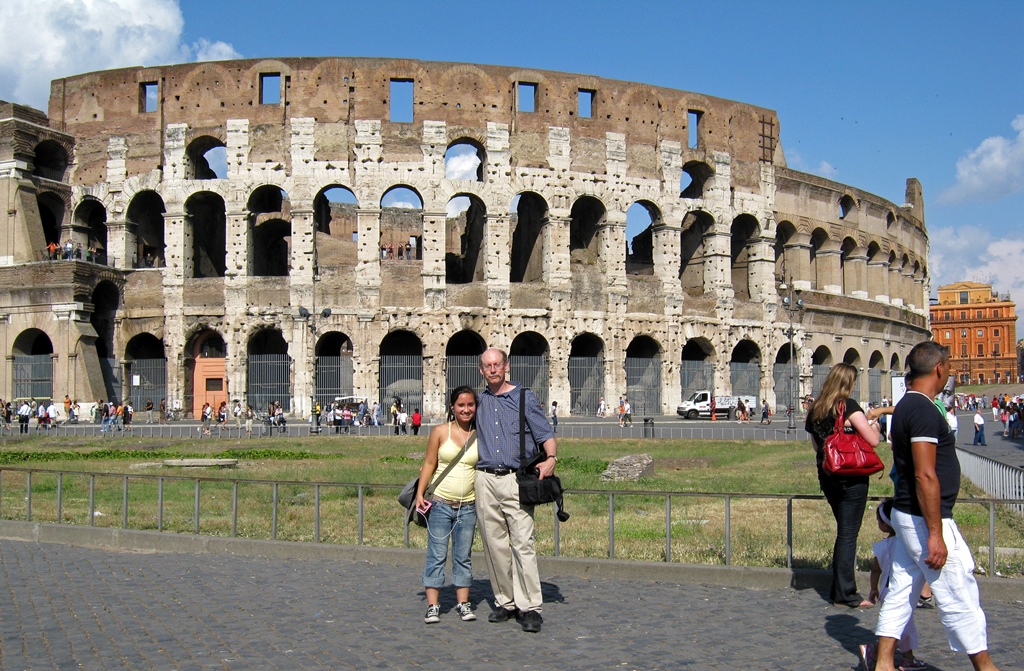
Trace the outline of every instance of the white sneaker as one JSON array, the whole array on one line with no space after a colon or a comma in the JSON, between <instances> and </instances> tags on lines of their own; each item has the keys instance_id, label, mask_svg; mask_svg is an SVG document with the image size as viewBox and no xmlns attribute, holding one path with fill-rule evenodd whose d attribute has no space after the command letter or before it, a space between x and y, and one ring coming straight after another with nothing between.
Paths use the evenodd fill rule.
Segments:
<instances>
[{"instance_id":1,"label":"white sneaker","mask_svg":"<svg viewBox=\"0 0 1024 671\"><path fill-rule=\"evenodd\" d=\"M473 611L470 602L464 602L456 605L455 610L459 615L463 621L473 621L477 619L477 617Z\"/></svg>"},{"instance_id":2,"label":"white sneaker","mask_svg":"<svg viewBox=\"0 0 1024 671\"><path fill-rule=\"evenodd\" d=\"M429 605L424 618L424 622L428 624L437 623L440 621L440 608L438 604Z\"/></svg>"}]
</instances>

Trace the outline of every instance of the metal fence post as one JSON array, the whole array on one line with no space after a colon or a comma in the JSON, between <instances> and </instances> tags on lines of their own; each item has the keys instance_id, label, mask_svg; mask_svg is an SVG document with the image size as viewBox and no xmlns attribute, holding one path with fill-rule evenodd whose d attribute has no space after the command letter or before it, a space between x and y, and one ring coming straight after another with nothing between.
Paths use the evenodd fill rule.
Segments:
<instances>
[{"instance_id":1,"label":"metal fence post","mask_svg":"<svg viewBox=\"0 0 1024 671\"><path fill-rule=\"evenodd\" d=\"M787 501L787 568L792 568L793 564L793 498L788 496Z\"/></svg>"},{"instance_id":2,"label":"metal fence post","mask_svg":"<svg viewBox=\"0 0 1024 671\"><path fill-rule=\"evenodd\" d=\"M357 538L357 544L362 546L364 535L364 493L363 486L361 485L357 487L358 503Z\"/></svg>"},{"instance_id":3,"label":"metal fence post","mask_svg":"<svg viewBox=\"0 0 1024 671\"><path fill-rule=\"evenodd\" d=\"M164 482L164 478L159 476L158 482L157 525L157 531L160 532L163 530L163 522Z\"/></svg>"},{"instance_id":4,"label":"metal fence post","mask_svg":"<svg viewBox=\"0 0 1024 671\"><path fill-rule=\"evenodd\" d=\"M609 493L609 527L608 531L609 535L609 559L614 559L614 539L615 535L614 504L615 493Z\"/></svg>"},{"instance_id":5,"label":"metal fence post","mask_svg":"<svg viewBox=\"0 0 1024 671\"><path fill-rule=\"evenodd\" d=\"M725 560L726 566L731 565L731 497L727 494L725 497Z\"/></svg>"},{"instance_id":6,"label":"metal fence post","mask_svg":"<svg viewBox=\"0 0 1024 671\"><path fill-rule=\"evenodd\" d=\"M129 481L128 476L124 476L123 479L122 504L122 513L123 521L122 527L126 530L128 527L129 514L128 510L129 502L128 504Z\"/></svg>"},{"instance_id":7,"label":"metal fence post","mask_svg":"<svg viewBox=\"0 0 1024 671\"><path fill-rule=\"evenodd\" d=\"M671 515L672 509L671 500L671 496L669 493L666 497L665 517L666 521L665 548L665 562L672 562L672 550Z\"/></svg>"},{"instance_id":8,"label":"metal fence post","mask_svg":"<svg viewBox=\"0 0 1024 671\"><path fill-rule=\"evenodd\" d=\"M56 494L57 498L56 507L56 523L61 524L63 520L62 510L63 494L63 473L58 473L57 480L57 490Z\"/></svg>"},{"instance_id":9,"label":"metal fence post","mask_svg":"<svg viewBox=\"0 0 1024 671\"><path fill-rule=\"evenodd\" d=\"M231 533L232 537L237 537L238 511L238 480L232 482L232 531Z\"/></svg>"},{"instance_id":10,"label":"metal fence post","mask_svg":"<svg viewBox=\"0 0 1024 671\"><path fill-rule=\"evenodd\" d=\"M196 478L194 486L194 532L197 536L200 531L200 480Z\"/></svg>"},{"instance_id":11,"label":"metal fence post","mask_svg":"<svg viewBox=\"0 0 1024 671\"><path fill-rule=\"evenodd\" d=\"M32 471L27 471L26 476L26 521L31 522L32 514Z\"/></svg>"},{"instance_id":12,"label":"metal fence post","mask_svg":"<svg viewBox=\"0 0 1024 671\"><path fill-rule=\"evenodd\" d=\"M316 483L314 491L314 527L315 525L314 534L314 542L321 543L320 493L320 485Z\"/></svg>"},{"instance_id":13,"label":"metal fence post","mask_svg":"<svg viewBox=\"0 0 1024 671\"><path fill-rule=\"evenodd\" d=\"M89 488L88 492L89 508L89 526L94 526L95 514L95 474L90 474L89 479Z\"/></svg>"},{"instance_id":14,"label":"metal fence post","mask_svg":"<svg viewBox=\"0 0 1024 671\"><path fill-rule=\"evenodd\" d=\"M274 482L272 489L272 539L277 540L278 504L279 487L277 482Z\"/></svg>"}]
</instances>

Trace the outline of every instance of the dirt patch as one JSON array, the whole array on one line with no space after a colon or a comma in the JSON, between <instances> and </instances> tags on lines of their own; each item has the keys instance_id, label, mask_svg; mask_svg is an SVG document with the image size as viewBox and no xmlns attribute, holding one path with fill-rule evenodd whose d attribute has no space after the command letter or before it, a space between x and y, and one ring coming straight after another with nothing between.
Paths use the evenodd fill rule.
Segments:
<instances>
[{"instance_id":1,"label":"dirt patch","mask_svg":"<svg viewBox=\"0 0 1024 671\"><path fill-rule=\"evenodd\" d=\"M675 470L673 471L690 470L708 468L710 465L710 459L706 458L661 458L655 460L654 465L656 469Z\"/></svg>"}]
</instances>

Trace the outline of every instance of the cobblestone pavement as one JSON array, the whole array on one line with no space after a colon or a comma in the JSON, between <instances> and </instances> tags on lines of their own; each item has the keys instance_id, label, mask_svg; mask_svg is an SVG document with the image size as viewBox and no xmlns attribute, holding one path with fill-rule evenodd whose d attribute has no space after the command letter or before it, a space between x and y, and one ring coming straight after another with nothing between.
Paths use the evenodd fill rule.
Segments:
<instances>
[{"instance_id":1,"label":"cobblestone pavement","mask_svg":"<svg viewBox=\"0 0 1024 671\"><path fill-rule=\"evenodd\" d=\"M632 580L544 576L545 622L541 634L524 634L514 622L491 624L486 621L489 586L479 570L472 596L481 619L463 623L452 611L452 594L443 593L441 623L427 626L422 621L425 603L418 569L365 562L282 559L124 551L0 539L0 667L4 669L460 669L643 669L774 670L858 668L857 644L871 640L875 612L833 608L815 590L756 590ZM1024 671L1024 641L1019 633L1024 607L1020 601L986 602L991 652L1003 671ZM941 671L970 668L967 658L948 651L936 611L917 611L922 644L917 654Z\"/></svg>"}]
</instances>

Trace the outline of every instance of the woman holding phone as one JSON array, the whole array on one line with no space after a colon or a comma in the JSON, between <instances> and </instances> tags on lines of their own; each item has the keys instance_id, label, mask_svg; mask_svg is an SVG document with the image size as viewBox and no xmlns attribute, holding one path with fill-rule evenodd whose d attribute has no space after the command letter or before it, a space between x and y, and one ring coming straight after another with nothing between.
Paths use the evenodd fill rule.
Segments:
<instances>
[{"instance_id":1,"label":"woman holding phone","mask_svg":"<svg viewBox=\"0 0 1024 671\"><path fill-rule=\"evenodd\" d=\"M428 606L423 622L430 624L440 621L439 593L445 585L445 565L450 544L452 557L452 581L456 589L456 611L464 622L477 619L468 597L472 582L471 551L476 523L475 496L475 469L478 459L475 431L475 417L478 399L475 390L468 386L460 386L451 392L449 421L431 430L423 464L421 468L415 503L417 510L427 515L428 546L423 580ZM430 498L423 498L429 482L435 484ZM443 479L439 478L454 461L454 465Z\"/></svg>"}]
</instances>

